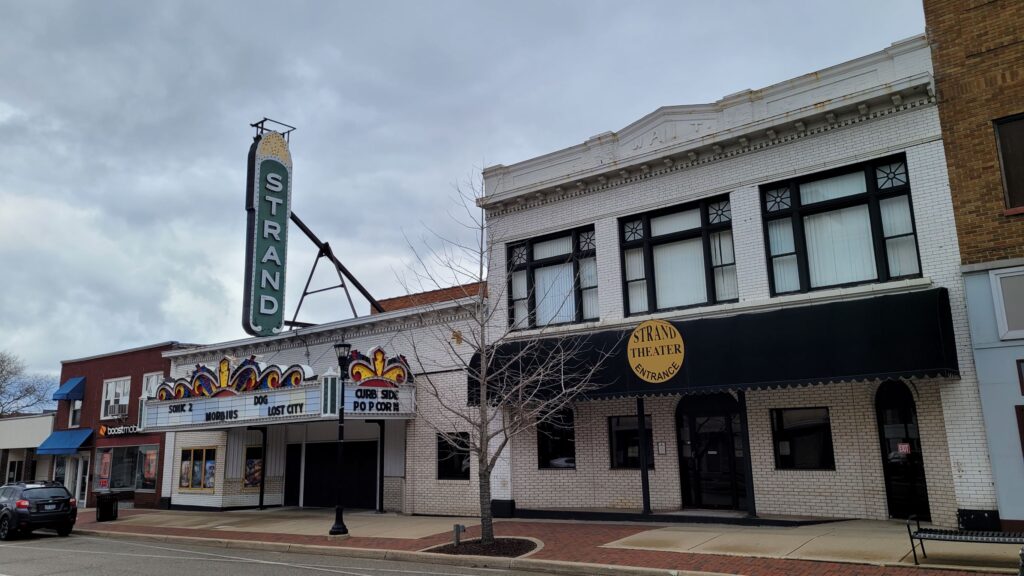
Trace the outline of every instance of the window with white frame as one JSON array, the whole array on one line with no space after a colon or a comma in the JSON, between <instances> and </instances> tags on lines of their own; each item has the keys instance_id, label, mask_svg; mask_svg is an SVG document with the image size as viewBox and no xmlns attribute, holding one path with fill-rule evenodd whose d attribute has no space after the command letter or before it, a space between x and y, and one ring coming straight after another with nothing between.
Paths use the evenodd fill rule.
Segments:
<instances>
[{"instance_id":1,"label":"window with white frame","mask_svg":"<svg viewBox=\"0 0 1024 576\"><path fill-rule=\"evenodd\" d=\"M921 272L906 160L900 155L761 187L770 283L773 295L919 276Z\"/></svg>"},{"instance_id":2,"label":"window with white frame","mask_svg":"<svg viewBox=\"0 0 1024 576\"><path fill-rule=\"evenodd\" d=\"M1006 269L990 271L990 277L995 307L995 313L1000 339L1019 339L1024 338L1024 266Z\"/></svg>"},{"instance_id":3,"label":"window with white frame","mask_svg":"<svg viewBox=\"0 0 1024 576\"><path fill-rule=\"evenodd\" d=\"M164 380L164 376L162 372L155 372L151 373L148 373L143 376L143 396L149 398L155 396L157 390Z\"/></svg>"},{"instance_id":4,"label":"window with white frame","mask_svg":"<svg viewBox=\"0 0 1024 576\"><path fill-rule=\"evenodd\" d=\"M336 372L331 374L330 372L321 377L321 389L322 415L330 415L338 413L338 398L339 388L338 384L339 378Z\"/></svg>"},{"instance_id":5,"label":"window with white frame","mask_svg":"<svg viewBox=\"0 0 1024 576\"><path fill-rule=\"evenodd\" d=\"M109 380L105 380L103 390L103 402L101 419L126 417L128 413L128 405L130 401L130 377Z\"/></svg>"},{"instance_id":6,"label":"window with white frame","mask_svg":"<svg viewBox=\"0 0 1024 576\"><path fill-rule=\"evenodd\" d=\"M69 427L77 427L80 425L82 405L82 400L74 400L70 402L69 409Z\"/></svg>"},{"instance_id":7,"label":"window with white frame","mask_svg":"<svg viewBox=\"0 0 1024 576\"><path fill-rule=\"evenodd\" d=\"M528 328L598 319L596 248L595 232L592 226L508 245L509 279L509 324L514 328Z\"/></svg>"},{"instance_id":8,"label":"window with white frame","mask_svg":"<svg viewBox=\"0 0 1024 576\"><path fill-rule=\"evenodd\" d=\"M687 205L620 219L620 225L626 314L642 314L662 310L733 301L739 299L731 224L730 198L722 196Z\"/></svg>"}]
</instances>

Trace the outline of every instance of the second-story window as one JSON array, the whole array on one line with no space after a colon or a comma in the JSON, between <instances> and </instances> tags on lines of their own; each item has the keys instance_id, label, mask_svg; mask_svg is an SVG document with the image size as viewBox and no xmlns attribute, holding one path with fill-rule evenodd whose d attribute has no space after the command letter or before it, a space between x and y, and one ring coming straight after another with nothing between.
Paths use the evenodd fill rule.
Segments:
<instances>
[{"instance_id":1,"label":"second-story window","mask_svg":"<svg viewBox=\"0 0 1024 576\"><path fill-rule=\"evenodd\" d=\"M621 219L620 224L627 314L640 314L669 309L738 300L738 291L731 224L731 209L728 197L717 197L692 204Z\"/></svg>"},{"instance_id":2,"label":"second-story window","mask_svg":"<svg viewBox=\"0 0 1024 576\"><path fill-rule=\"evenodd\" d=\"M128 412L128 405L130 397L130 378L125 378L109 380L104 381L103 396L102 418L115 418L127 416Z\"/></svg>"},{"instance_id":3,"label":"second-story window","mask_svg":"<svg viewBox=\"0 0 1024 576\"><path fill-rule=\"evenodd\" d=\"M995 131L997 140L1000 163L1002 170L1006 208L1024 208L1024 113L1014 116L1000 119L995 121Z\"/></svg>"},{"instance_id":4,"label":"second-story window","mask_svg":"<svg viewBox=\"0 0 1024 576\"><path fill-rule=\"evenodd\" d=\"M588 227L513 244L508 246L509 278L509 323L514 328L526 328L585 321L598 318L596 247L594 227Z\"/></svg>"},{"instance_id":5,"label":"second-story window","mask_svg":"<svg viewBox=\"0 0 1024 576\"><path fill-rule=\"evenodd\" d=\"M763 211L765 219L770 282L773 295L916 276L920 273L915 227L911 208L909 180L905 158L901 155L762 187Z\"/></svg>"},{"instance_id":6,"label":"second-story window","mask_svg":"<svg viewBox=\"0 0 1024 576\"><path fill-rule=\"evenodd\" d=\"M76 427L80 426L82 404L82 400L72 400L69 405L69 427Z\"/></svg>"}]
</instances>

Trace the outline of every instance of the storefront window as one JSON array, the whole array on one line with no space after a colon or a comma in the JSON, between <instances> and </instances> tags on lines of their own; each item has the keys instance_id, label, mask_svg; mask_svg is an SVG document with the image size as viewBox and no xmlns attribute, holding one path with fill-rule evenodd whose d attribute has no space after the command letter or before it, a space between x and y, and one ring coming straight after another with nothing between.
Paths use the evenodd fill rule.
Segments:
<instances>
[{"instance_id":1,"label":"storefront window","mask_svg":"<svg viewBox=\"0 0 1024 576\"><path fill-rule=\"evenodd\" d=\"M135 446L97 449L99 472L97 476L98 488L102 490L155 490L156 484L158 451L159 447L155 445Z\"/></svg>"},{"instance_id":2,"label":"storefront window","mask_svg":"<svg viewBox=\"0 0 1024 576\"><path fill-rule=\"evenodd\" d=\"M197 489L213 489L215 485L216 457L216 448L192 448L182 450L180 470L179 487Z\"/></svg>"},{"instance_id":3,"label":"storefront window","mask_svg":"<svg viewBox=\"0 0 1024 576\"><path fill-rule=\"evenodd\" d=\"M437 479L456 480L468 480L470 476L470 454L468 449L470 437L468 432L449 434L451 440L440 434L437 435Z\"/></svg>"},{"instance_id":4,"label":"storefront window","mask_svg":"<svg viewBox=\"0 0 1024 576\"><path fill-rule=\"evenodd\" d=\"M538 461L538 467L544 469L575 469L575 442L574 419L573 410L564 410L553 416L552 420L540 423L537 427Z\"/></svg>"},{"instance_id":5,"label":"storefront window","mask_svg":"<svg viewBox=\"0 0 1024 576\"><path fill-rule=\"evenodd\" d=\"M258 488L262 482L263 474L263 451L261 446L247 446L245 452L243 486L246 488Z\"/></svg>"},{"instance_id":6,"label":"storefront window","mask_svg":"<svg viewBox=\"0 0 1024 576\"><path fill-rule=\"evenodd\" d=\"M771 413L776 465L776 469L819 470L835 470L833 446L828 408L800 408L798 409L773 409Z\"/></svg>"},{"instance_id":7,"label":"storefront window","mask_svg":"<svg viewBox=\"0 0 1024 576\"><path fill-rule=\"evenodd\" d=\"M637 418L633 416L614 416L609 418L609 433L611 453L611 468L640 469L639 440L639 435L637 427ZM651 415L645 415L645 423L647 444L646 449L647 465L649 469L654 469L654 459L652 427Z\"/></svg>"}]
</instances>

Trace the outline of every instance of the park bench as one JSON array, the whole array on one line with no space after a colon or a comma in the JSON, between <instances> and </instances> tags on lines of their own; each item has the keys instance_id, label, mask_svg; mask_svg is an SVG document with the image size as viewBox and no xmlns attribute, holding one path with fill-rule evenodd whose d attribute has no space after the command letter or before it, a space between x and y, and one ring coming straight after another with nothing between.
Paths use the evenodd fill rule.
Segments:
<instances>
[{"instance_id":1,"label":"park bench","mask_svg":"<svg viewBox=\"0 0 1024 576\"><path fill-rule=\"evenodd\" d=\"M924 545L924 540L952 542L965 542L999 544L1014 544L1024 546L1024 532L981 531L967 530L956 530L925 528L921 528L919 519L912 514L907 521L907 530L912 548L915 565L919 564L916 551L919 544L923 558L928 558ZM916 521L916 531L910 525ZM920 543L915 544L915 538Z\"/></svg>"}]
</instances>

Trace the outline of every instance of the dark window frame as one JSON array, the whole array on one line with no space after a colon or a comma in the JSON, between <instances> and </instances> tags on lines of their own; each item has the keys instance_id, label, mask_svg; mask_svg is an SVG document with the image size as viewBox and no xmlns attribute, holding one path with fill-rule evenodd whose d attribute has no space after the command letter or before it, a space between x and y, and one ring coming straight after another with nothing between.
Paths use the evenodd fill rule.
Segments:
<instances>
[{"instance_id":1,"label":"dark window frame","mask_svg":"<svg viewBox=\"0 0 1024 576\"><path fill-rule=\"evenodd\" d=\"M1024 359L1018 359L1016 362L1018 376L1021 393L1024 396Z\"/></svg>"},{"instance_id":2,"label":"dark window frame","mask_svg":"<svg viewBox=\"0 0 1024 576\"><path fill-rule=\"evenodd\" d=\"M1011 190L1010 184L1008 180L1006 170L1008 162L1004 160L1004 152L1003 139L1000 135L1000 127L1009 124L1021 122L1024 123L1024 113L1020 113L993 120L993 130L996 143L997 156L999 161L1001 181L1003 188L1003 194L1004 206L1007 210L1024 211L1024 182L1017 183L1020 188L1015 194ZM1015 159L1018 163L1024 162L1024 153L1018 158L1010 160L1009 164L1013 164ZM1013 197L1016 195L1020 202L1014 203ZM1024 131L1024 125L1020 128Z\"/></svg>"},{"instance_id":3,"label":"dark window frame","mask_svg":"<svg viewBox=\"0 0 1024 576\"><path fill-rule=\"evenodd\" d=\"M537 447L538 469L543 470L575 470L576 443L575 438L575 415L573 409L564 409L555 417L557 421L550 420L538 423L535 429L537 434ZM545 453L543 447L550 449L553 444L557 443L554 437L557 433L572 437L564 440L562 441L572 446L572 453L568 456L573 458L573 466L553 466L549 464L553 457L566 457L566 455L557 455L553 453Z\"/></svg>"},{"instance_id":4,"label":"dark window frame","mask_svg":"<svg viewBox=\"0 0 1024 576\"><path fill-rule=\"evenodd\" d=\"M456 432L447 434L457 436L460 438L465 438L465 447L459 446L449 441L445 434L437 433L436 438L436 450L435 459L437 480L469 481L471 477L471 472L472 466L470 458L469 441L470 434L467 432ZM451 451L444 458L454 458L457 452L465 452L465 457L469 464L466 468L465 472L451 475L443 474L441 465L442 459L442 448Z\"/></svg>"},{"instance_id":5,"label":"dark window frame","mask_svg":"<svg viewBox=\"0 0 1024 576\"><path fill-rule=\"evenodd\" d=\"M620 245L619 251L623 300L624 317L647 315L659 312L686 309L727 303L738 302L739 298L725 299L718 300L716 292L714 270L728 265L713 266L711 255L711 236L717 232L732 231L731 200L728 193L643 213L620 217L617 222ZM701 237L703 251L706 298L705 302L672 307L658 307L657 300L653 251L655 246L693 239ZM647 294L647 311L632 312L629 300L629 285L631 281L627 279L626 258L626 250L642 248L644 259L644 278ZM692 210L699 209L700 224L698 228L653 237L651 233L651 219ZM708 206L723 201L730 202L730 217L729 221L711 224L708 211ZM642 226L642 238L635 240L626 240L625 224L640 219ZM733 235L733 261L732 266L736 267L735 256L735 235Z\"/></svg>"},{"instance_id":6,"label":"dark window frame","mask_svg":"<svg viewBox=\"0 0 1024 576\"><path fill-rule=\"evenodd\" d=\"M1016 405L1015 408L1016 417L1020 439L1021 444L1022 452L1024 452L1024 405Z\"/></svg>"},{"instance_id":7,"label":"dark window frame","mask_svg":"<svg viewBox=\"0 0 1024 576\"><path fill-rule=\"evenodd\" d=\"M609 450L609 467L613 470L641 470L639 463L635 466L617 464L616 460L615 439L615 435L612 423L615 420L625 418L636 418L635 414L631 415L616 415L607 417L608 442ZM651 414L644 414L644 423L647 430L646 439L647 437L649 451L648 466L648 470L655 470L654 453L653 426L653 419Z\"/></svg>"},{"instance_id":8,"label":"dark window frame","mask_svg":"<svg viewBox=\"0 0 1024 576\"><path fill-rule=\"evenodd\" d=\"M759 198L762 216L764 248L771 296L794 294L922 277L923 271L920 254L920 244L910 181L910 170L905 154L901 153L872 160L759 186ZM865 205L868 209L876 271L876 278L817 287L811 287L804 223L804 217L855 207ZM789 219L791 223L800 286L798 290L778 292L775 284L774 259L795 253L789 252L772 256L768 222ZM801 184L853 173L863 171L866 182L867 192L818 202L804 206L800 200L799 188ZM890 274L885 240L898 238L913 235L915 242L918 273L896 276ZM885 237L879 201L906 195L910 214L912 233ZM907 183L882 190L878 188L876 168L901 161L906 169ZM781 210L768 212L767 192L788 188L790 206Z\"/></svg>"},{"instance_id":9,"label":"dark window frame","mask_svg":"<svg viewBox=\"0 0 1024 576\"><path fill-rule=\"evenodd\" d=\"M830 408L825 406L807 406L803 407L771 408L769 412L769 418L771 429L775 470L814 471L836 471L835 444L832 433ZM792 442L792 434L780 439L783 432L782 427L782 416L784 412L797 410L825 410L828 444L829 457L823 461L830 461L830 465L819 467L800 467L793 465L783 465L782 458L779 452L779 442L784 440Z\"/></svg>"},{"instance_id":10,"label":"dark window frame","mask_svg":"<svg viewBox=\"0 0 1024 576\"><path fill-rule=\"evenodd\" d=\"M595 258L596 266L596 227L592 224L511 243L506 245L508 287L507 291L508 325L514 330L523 330L596 321L600 320L600 314L592 318L584 318L583 313L583 290L580 283L580 261L589 258ZM536 297L534 287L534 272L538 269L572 262L575 305L573 320L566 322L556 322L540 325L536 323ZM528 320L525 324L517 326L519 319L515 318L515 300L513 296L513 287L512 274L521 271L525 271L527 282L527 298ZM569 254L561 255L535 260L533 246L538 243L563 237L571 235L572 249ZM593 236L594 248L585 250L581 248L580 239L581 234L590 232ZM515 262L514 253L518 248L525 248L525 261ZM597 286L586 288L595 290L599 289L599 281Z\"/></svg>"}]
</instances>

